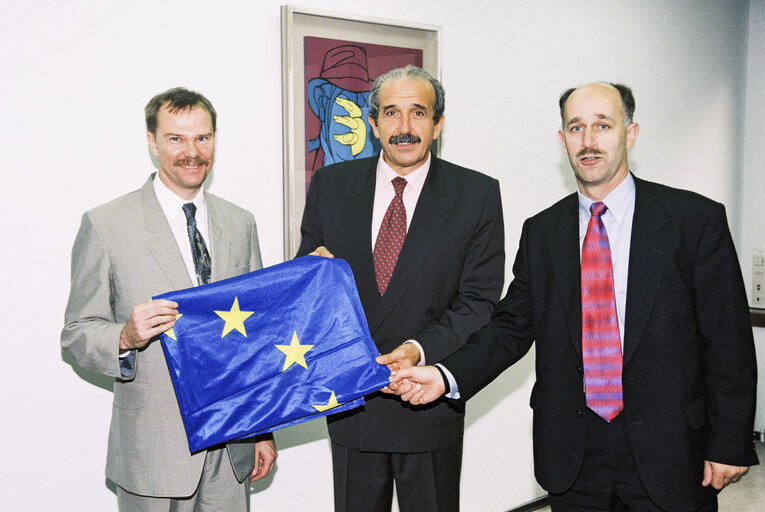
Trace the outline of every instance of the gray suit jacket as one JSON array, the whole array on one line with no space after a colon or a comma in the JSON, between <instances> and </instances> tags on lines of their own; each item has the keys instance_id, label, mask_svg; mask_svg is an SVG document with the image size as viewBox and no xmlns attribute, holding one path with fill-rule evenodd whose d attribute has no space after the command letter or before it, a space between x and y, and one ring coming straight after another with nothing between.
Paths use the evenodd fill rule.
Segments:
<instances>
[{"instance_id":1,"label":"gray suit jacket","mask_svg":"<svg viewBox=\"0 0 765 512\"><path fill-rule=\"evenodd\" d=\"M122 378L118 358L120 333L134 306L162 293L193 286L179 249L154 192L151 176L142 188L85 213L72 252L72 282L61 339L63 349L82 368L115 378L113 408L107 455L106 477L132 493L150 496L183 497L193 494L201 475L205 452L190 454L181 417L162 349L157 339L136 353L134 376ZM212 266L212 282L258 269L262 267L255 222L252 214L211 194L206 194ZM236 474L240 481L250 473L254 464L254 447L252 441L228 445L228 449Z\"/></svg>"}]
</instances>

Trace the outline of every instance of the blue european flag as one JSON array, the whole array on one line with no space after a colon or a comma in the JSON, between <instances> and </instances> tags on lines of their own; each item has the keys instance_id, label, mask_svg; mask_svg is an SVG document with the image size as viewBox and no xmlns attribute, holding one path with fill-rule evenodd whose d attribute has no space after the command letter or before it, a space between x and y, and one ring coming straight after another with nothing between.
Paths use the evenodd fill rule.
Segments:
<instances>
[{"instance_id":1,"label":"blue european flag","mask_svg":"<svg viewBox=\"0 0 765 512\"><path fill-rule=\"evenodd\" d=\"M160 336L192 453L226 441L256 435L363 405L363 396L387 385L390 371L374 361L379 352L371 338L349 265L343 260L306 256L258 271L194 288L167 293L156 297L177 302L179 315L173 328Z\"/></svg>"}]
</instances>

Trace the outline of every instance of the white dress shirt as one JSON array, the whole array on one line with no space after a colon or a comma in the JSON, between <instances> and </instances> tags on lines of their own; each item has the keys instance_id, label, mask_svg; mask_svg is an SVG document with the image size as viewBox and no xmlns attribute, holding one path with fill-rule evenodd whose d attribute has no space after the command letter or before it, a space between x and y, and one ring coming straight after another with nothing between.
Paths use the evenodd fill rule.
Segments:
<instances>
[{"instance_id":1,"label":"white dress shirt","mask_svg":"<svg viewBox=\"0 0 765 512\"><path fill-rule=\"evenodd\" d=\"M406 212L406 223L407 233L411 223L417 203L430 167L431 158L430 154L423 164L405 176L400 175L385 162L382 151L378 160L376 172L376 180L372 222L372 250L373 250L386 212L395 195L395 190L392 184L393 179L400 176L408 181L402 193L402 198ZM420 360L418 365L425 365L425 356L423 348L416 340L411 339L404 342L414 344L420 352Z\"/></svg>"},{"instance_id":2,"label":"white dress shirt","mask_svg":"<svg viewBox=\"0 0 765 512\"><path fill-rule=\"evenodd\" d=\"M195 219L199 230L208 248L208 252L212 252L211 243L209 235L206 199L203 187L191 201L182 199L169 189L157 175L153 181L155 193L159 203L167 219L184 261L188 273L194 286L198 286L187 226L187 222L185 214L182 208L184 204L191 202L196 206Z\"/></svg>"},{"instance_id":3,"label":"white dress shirt","mask_svg":"<svg viewBox=\"0 0 765 512\"><path fill-rule=\"evenodd\" d=\"M601 201L606 205L607 210L601 217L607 232L611 251L614 287L616 306L622 349L624 345L624 326L626 306L627 285L632 224L635 205L635 186L633 177L629 172L624 180ZM580 254L590 218L590 205L596 202L577 191L579 203L579 240Z\"/></svg>"},{"instance_id":4,"label":"white dress shirt","mask_svg":"<svg viewBox=\"0 0 765 512\"><path fill-rule=\"evenodd\" d=\"M422 165L405 176L401 176L386 163L381 153L377 163L375 194L374 198L372 222L372 248L373 250L385 214L391 202L395 196L395 191L391 181L397 177L403 177L407 182L403 192L402 197L406 213L406 227L408 231L417 203L430 167L430 155Z\"/></svg>"}]
</instances>

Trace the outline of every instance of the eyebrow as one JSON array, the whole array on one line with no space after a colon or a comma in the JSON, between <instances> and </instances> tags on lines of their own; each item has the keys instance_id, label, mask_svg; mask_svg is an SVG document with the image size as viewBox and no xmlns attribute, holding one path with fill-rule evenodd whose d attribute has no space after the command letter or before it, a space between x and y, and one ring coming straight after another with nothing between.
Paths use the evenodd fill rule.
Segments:
<instances>
[{"instance_id":1,"label":"eyebrow","mask_svg":"<svg viewBox=\"0 0 765 512\"><path fill-rule=\"evenodd\" d=\"M397 108L397 105L393 104L389 105L383 106L382 110L385 111L393 108ZM417 103L413 103L414 107L424 110L428 110L428 107L422 105Z\"/></svg>"},{"instance_id":2,"label":"eyebrow","mask_svg":"<svg viewBox=\"0 0 765 512\"><path fill-rule=\"evenodd\" d=\"M600 120L606 119L612 121L610 122L615 122L615 120L609 116L604 114L596 114L596 117ZM579 117L575 117L570 120L566 124L567 127L573 124L577 123L581 121Z\"/></svg>"},{"instance_id":3,"label":"eyebrow","mask_svg":"<svg viewBox=\"0 0 765 512\"><path fill-rule=\"evenodd\" d=\"M185 135L178 133L168 132L164 134L164 137L182 137ZM213 135L212 132L207 132L209 133L205 133L194 135L192 136L195 137L207 136L209 137Z\"/></svg>"}]
</instances>

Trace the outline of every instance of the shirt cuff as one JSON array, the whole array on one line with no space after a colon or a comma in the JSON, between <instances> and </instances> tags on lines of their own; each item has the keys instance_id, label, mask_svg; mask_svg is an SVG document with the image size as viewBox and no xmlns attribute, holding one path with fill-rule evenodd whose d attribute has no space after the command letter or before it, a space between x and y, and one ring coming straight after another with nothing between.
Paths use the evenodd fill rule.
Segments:
<instances>
[{"instance_id":1,"label":"shirt cuff","mask_svg":"<svg viewBox=\"0 0 765 512\"><path fill-rule=\"evenodd\" d=\"M440 363L437 363L435 366L440 370L442 374L445 378L448 383L448 393L445 394L446 397L452 399L459 399L460 397L458 386L454 377L450 371Z\"/></svg>"},{"instance_id":2,"label":"shirt cuff","mask_svg":"<svg viewBox=\"0 0 765 512\"><path fill-rule=\"evenodd\" d=\"M417 365L418 366L423 366L426 364L425 361L425 356L424 351L420 343L413 339L411 339L404 342L405 343L410 343L415 345L418 349L420 353L420 359Z\"/></svg>"}]
</instances>

